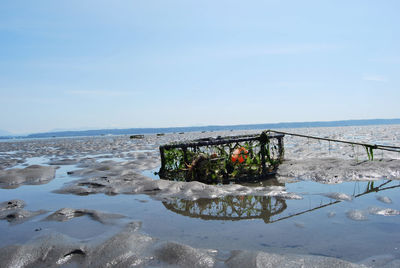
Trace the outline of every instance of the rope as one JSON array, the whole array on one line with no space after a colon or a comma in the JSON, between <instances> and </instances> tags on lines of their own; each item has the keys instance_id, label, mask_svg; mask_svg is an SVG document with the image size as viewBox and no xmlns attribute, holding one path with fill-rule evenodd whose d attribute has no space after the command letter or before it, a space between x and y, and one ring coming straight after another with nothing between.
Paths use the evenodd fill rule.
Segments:
<instances>
[{"instance_id":1,"label":"rope","mask_svg":"<svg viewBox=\"0 0 400 268\"><path fill-rule=\"evenodd\" d=\"M267 130L267 132L272 132L280 134L295 136L311 139L322 140L332 142L344 143L347 144L358 145L374 149L396 152L400 153L400 147L396 146L392 146L376 144L372 144L355 142L340 140L327 138L323 138L319 137L306 135L293 133L286 132L273 130Z\"/></svg>"},{"instance_id":2,"label":"rope","mask_svg":"<svg viewBox=\"0 0 400 268\"><path fill-rule=\"evenodd\" d=\"M333 202L332 202L319 206L306 210L287 216L279 218L275 220L270 221L270 223L272 223L280 221L297 216L313 211L342 202L342 200L337 200ZM354 196L354 198L357 198L364 195L368 194L372 192L378 192L386 190L400 187L400 185L396 185L388 187L382 188L381 187L393 181L391 180L388 181L378 186L370 189L366 191L365 192Z\"/></svg>"}]
</instances>

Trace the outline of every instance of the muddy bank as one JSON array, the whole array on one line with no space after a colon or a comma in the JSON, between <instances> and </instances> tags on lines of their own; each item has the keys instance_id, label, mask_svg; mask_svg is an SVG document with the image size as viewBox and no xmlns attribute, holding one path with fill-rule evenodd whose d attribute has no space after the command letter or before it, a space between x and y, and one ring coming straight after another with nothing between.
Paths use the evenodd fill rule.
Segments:
<instances>
[{"instance_id":1,"label":"muddy bank","mask_svg":"<svg viewBox=\"0 0 400 268\"><path fill-rule=\"evenodd\" d=\"M0 170L0 188L16 188L22 185L32 185L45 184L54 179L56 167L52 167L36 165L32 165L22 169L18 168L5 170Z\"/></svg>"},{"instance_id":2,"label":"muddy bank","mask_svg":"<svg viewBox=\"0 0 400 268\"><path fill-rule=\"evenodd\" d=\"M7 169L5 168L10 168L19 164L21 164L25 162L25 161L22 157L21 159L11 158L11 157L7 155L5 156L1 156L0 159L0 170Z\"/></svg>"},{"instance_id":3,"label":"muddy bank","mask_svg":"<svg viewBox=\"0 0 400 268\"><path fill-rule=\"evenodd\" d=\"M43 220L48 221L55 221L62 222L71 220L78 217L87 216L93 220L103 224L111 224L116 219L120 219L125 217L124 215L104 212L95 210L85 209L62 208L49 215ZM49 212L45 210L29 211L24 209L26 203L22 200L11 200L0 203L0 220L6 220L12 224L19 224L29 220L34 217Z\"/></svg>"},{"instance_id":4,"label":"muddy bank","mask_svg":"<svg viewBox=\"0 0 400 268\"><path fill-rule=\"evenodd\" d=\"M62 208L48 216L45 220L50 221L57 221L61 222L70 220L78 217L87 216L91 218L92 220L97 221L104 224L112 222L113 219L120 219L125 217L125 216L118 214L116 214L106 213L94 210L84 209L83 209Z\"/></svg>"},{"instance_id":5,"label":"muddy bank","mask_svg":"<svg viewBox=\"0 0 400 268\"><path fill-rule=\"evenodd\" d=\"M120 162L109 160L101 162L86 161L77 166L82 167L69 173L79 179L72 182L55 191L57 193L83 195L102 193L107 195L126 194L147 194L158 200L165 200L175 198L194 200L201 198L214 198L226 196L248 195L259 196L270 196L288 199L302 199L300 195L287 192L284 186L250 187L237 184L225 185L209 185L198 182L181 182L162 180L155 180L142 175L140 171L157 167L159 163L157 158L153 156L139 160ZM326 184L335 184L352 181L370 181L386 179L395 180L400 179L400 159L384 159L373 161L358 161L350 159L326 158L311 158L313 159L286 160L279 166L277 176L278 182L282 183L303 180L313 181ZM339 200L351 200L350 196L334 196L333 198Z\"/></svg>"},{"instance_id":6,"label":"muddy bank","mask_svg":"<svg viewBox=\"0 0 400 268\"><path fill-rule=\"evenodd\" d=\"M11 224L19 224L29 220L34 217L42 214L47 212L45 210L31 211L26 210L22 209L25 207L25 202L21 200L12 200L0 203L0 220L5 220L9 222Z\"/></svg>"},{"instance_id":7,"label":"muddy bank","mask_svg":"<svg viewBox=\"0 0 400 268\"><path fill-rule=\"evenodd\" d=\"M101 241L95 239L90 241L80 241L58 233L50 233L38 236L31 241L23 245L11 245L0 249L0 257L3 267L51 267L63 265L78 265L82 267L173 267L302 267L367 267L329 257L315 256L310 255L276 254L264 252L241 251L222 252L212 249L200 249L174 242L162 241L144 234L140 233L141 222L131 222L121 232L108 239ZM395 260L387 260L388 265Z\"/></svg>"},{"instance_id":8,"label":"muddy bank","mask_svg":"<svg viewBox=\"0 0 400 268\"><path fill-rule=\"evenodd\" d=\"M382 159L374 161L359 161L351 159L327 158L309 158L311 159L289 160L291 159L286 160L279 166L277 175L279 180L285 181L287 179L310 180L318 182L331 184L349 181L361 181L359 180L370 181L379 180L383 179L396 180L400 179L400 159Z\"/></svg>"},{"instance_id":9,"label":"muddy bank","mask_svg":"<svg viewBox=\"0 0 400 268\"><path fill-rule=\"evenodd\" d=\"M121 194L147 194L156 199L161 200L166 200L174 198L193 200L200 198L213 198L225 196L245 195L278 197L286 199L301 199L302 197L296 194L286 192L284 188L280 186L260 187L250 187L237 184L225 185L209 185L198 182L182 182L162 180L154 180L138 173L139 170L157 166L157 162L150 160L143 160L139 163L132 161L124 162L120 163L112 161L107 161L95 164L72 172L73 176L79 176L85 178L69 183L60 189L55 191L57 193L84 195L102 193L110 195Z\"/></svg>"},{"instance_id":10,"label":"muddy bank","mask_svg":"<svg viewBox=\"0 0 400 268\"><path fill-rule=\"evenodd\" d=\"M40 158L47 159L47 164L54 165L69 165L84 161L83 159L91 159L95 161L99 159L118 158L127 160L142 159L151 155L158 155L158 146L172 141L181 140L186 140L213 135L220 135L227 132L220 132L218 133L188 133L184 135L173 134L173 133L162 136L150 135L145 135L143 139L130 139L128 135L105 137L100 136L96 137L56 138L43 139L17 140L0 142L0 170L16 166L27 165L28 160L34 158Z\"/></svg>"},{"instance_id":11,"label":"muddy bank","mask_svg":"<svg viewBox=\"0 0 400 268\"><path fill-rule=\"evenodd\" d=\"M238 185L209 185L198 182L180 182L161 180L154 180L139 174L133 176L123 177L110 179L104 178L98 178L82 179L69 184L58 190L55 190L56 193L69 194L84 195L102 193L110 195L121 194L146 194L157 200L167 200L177 198L188 200L195 200L201 198L214 198L226 196L246 195L259 196L266 196L277 197L285 199L303 199L300 195L293 193L286 192L285 188L280 186L260 187L250 187Z\"/></svg>"}]
</instances>

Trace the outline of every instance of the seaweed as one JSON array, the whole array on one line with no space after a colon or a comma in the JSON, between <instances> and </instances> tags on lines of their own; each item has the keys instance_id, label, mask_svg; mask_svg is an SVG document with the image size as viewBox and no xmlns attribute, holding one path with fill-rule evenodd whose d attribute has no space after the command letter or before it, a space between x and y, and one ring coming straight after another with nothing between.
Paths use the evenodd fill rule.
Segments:
<instances>
[{"instance_id":1,"label":"seaweed","mask_svg":"<svg viewBox=\"0 0 400 268\"><path fill-rule=\"evenodd\" d=\"M367 154L368 159L369 161L373 161L374 159L374 154L373 149L375 149L375 147L373 146L369 146L365 145L364 147L365 147Z\"/></svg>"},{"instance_id":2,"label":"seaweed","mask_svg":"<svg viewBox=\"0 0 400 268\"><path fill-rule=\"evenodd\" d=\"M161 162L161 167L159 174L161 178L172 180L187 181L200 181L211 184L220 183L227 183L239 181L257 180L268 176L274 173L276 169L283 159L283 135L270 135L267 131L258 135L219 137L215 139L210 138L191 141L184 143L176 143L160 146Z\"/></svg>"}]
</instances>

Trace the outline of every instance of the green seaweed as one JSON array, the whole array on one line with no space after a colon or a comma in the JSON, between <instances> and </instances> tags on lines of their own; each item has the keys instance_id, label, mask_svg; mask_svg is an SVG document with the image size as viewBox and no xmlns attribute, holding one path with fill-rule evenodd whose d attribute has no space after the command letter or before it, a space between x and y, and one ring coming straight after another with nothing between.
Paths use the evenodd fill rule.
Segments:
<instances>
[{"instance_id":1,"label":"green seaweed","mask_svg":"<svg viewBox=\"0 0 400 268\"><path fill-rule=\"evenodd\" d=\"M167 179L192 181L194 180L209 183L227 183L245 178L257 178L274 171L282 160L279 154L282 150L275 141L270 140L267 135L260 135L260 139L222 144L191 147L187 146L171 147L162 151L164 161L163 170L159 170L162 177ZM265 163L265 171L263 167L263 158ZM240 155L233 155L239 151Z\"/></svg>"},{"instance_id":2,"label":"green seaweed","mask_svg":"<svg viewBox=\"0 0 400 268\"><path fill-rule=\"evenodd\" d=\"M368 159L369 161L373 161L374 159L374 154L373 150L374 148L373 146L369 146L365 145L364 147L365 147L367 154Z\"/></svg>"}]
</instances>

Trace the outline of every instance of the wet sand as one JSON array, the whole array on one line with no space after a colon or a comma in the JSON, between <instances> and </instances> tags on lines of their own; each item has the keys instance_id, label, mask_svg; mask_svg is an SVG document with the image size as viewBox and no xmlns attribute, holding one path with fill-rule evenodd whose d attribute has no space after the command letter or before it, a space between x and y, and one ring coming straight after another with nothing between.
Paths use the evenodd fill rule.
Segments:
<instances>
[{"instance_id":1,"label":"wet sand","mask_svg":"<svg viewBox=\"0 0 400 268\"><path fill-rule=\"evenodd\" d=\"M368 161L364 148L285 136L285 161L279 168L276 183L264 183L256 185L208 185L198 182L179 182L160 180L149 175L149 170L157 170L160 164L158 146L172 141L260 132L253 131L217 132L156 135L147 135L142 139L131 139L127 136L119 136L22 140L0 142L0 203L0 230L9 232L1 238L0 251L1 267L83 266L88 267L125 266L154 267L162 266L181 267L300 267L356 267L361 266L384 267L396 267L400 262L400 256L394 248L387 256L377 252L376 256L371 255L373 245L359 245L359 249L353 249L357 243L370 243L363 238L353 244L343 241L343 247L352 246L353 255L346 255L340 251L336 241L325 243L324 254L288 247L268 246L266 250L253 249L251 239L240 238L233 247L207 237L214 236L211 230L221 228L221 224L229 224L226 211L224 220L208 222L202 238L178 236L178 230L168 235L168 225L182 220L165 209L178 213L182 205L197 209L212 204L209 209L215 219L215 210L227 202L248 202L262 205L265 199L280 205L282 211L295 202L305 202L304 198L325 198L331 202L343 202L348 205L342 219L335 210L323 219L342 225L344 217L355 222L351 227L375 217L384 217L384 224L398 226L399 208L397 200L381 194L369 199L370 207L354 207L356 194L337 192L334 188L314 193L304 193L291 186L299 182L324 184L328 187L347 183L393 181L400 180L400 154L389 152L375 152L375 161ZM400 146L400 126L369 126L359 127L295 129L286 131L323 137ZM238 232L257 219L228 213L230 217L236 217ZM291 232L295 235L308 232L309 224L301 222L301 218L292 222L296 230ZM204 216L187 222L194 228L205 226ZM391 244L397 244L400 238L396 233ZM279 243L279 238L271 238L268 244ZM336 249L336 253L329 254L329 247ZM290 237L281 240L290 241L299 239ZM192 216L197 212L192 209L187 215ZM283 215L287 212L280 212L268 216ZM309 248L321 248L320 243ZM362 253L365 247L369 247L367 253ZM271 228L276 224L269 220ZM314 238L313 242L326 238Z\"/></svg>"}]
</instances>

